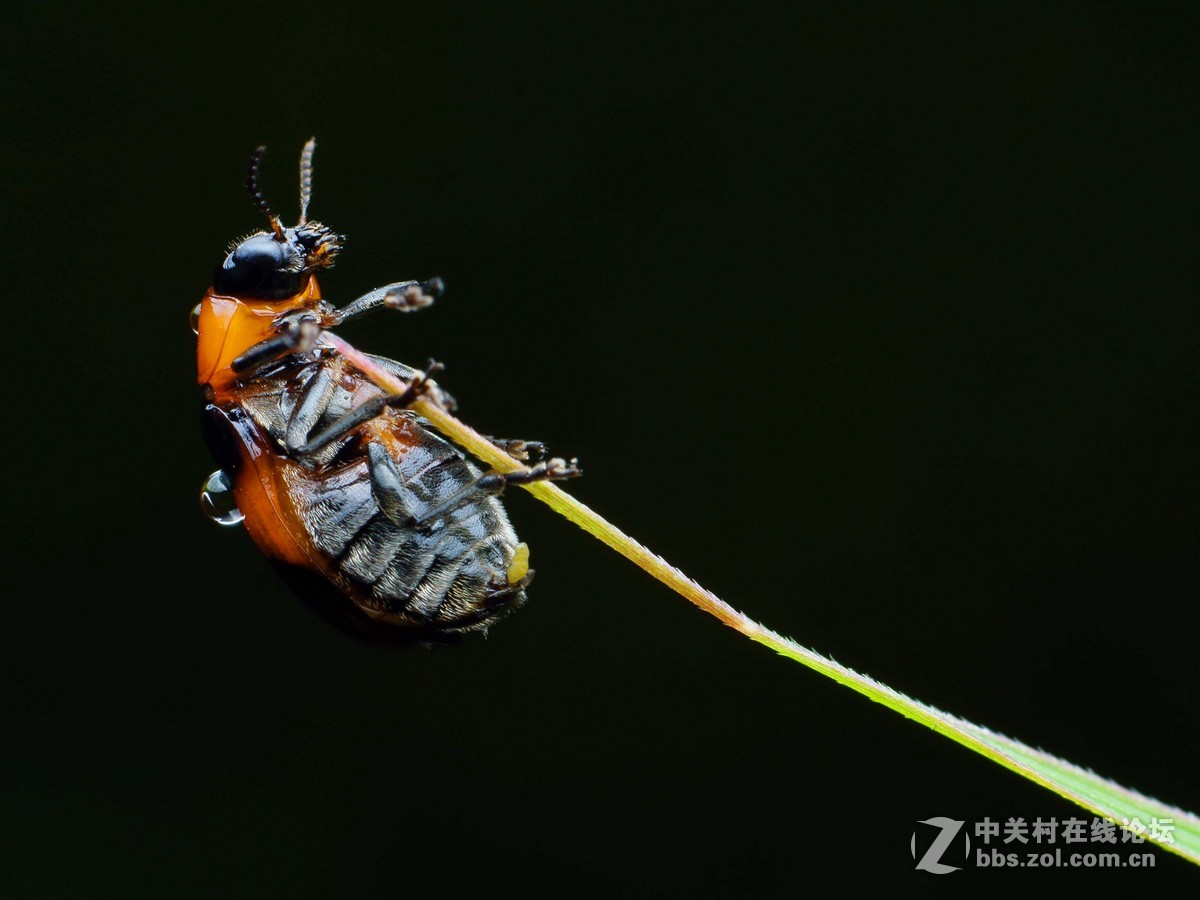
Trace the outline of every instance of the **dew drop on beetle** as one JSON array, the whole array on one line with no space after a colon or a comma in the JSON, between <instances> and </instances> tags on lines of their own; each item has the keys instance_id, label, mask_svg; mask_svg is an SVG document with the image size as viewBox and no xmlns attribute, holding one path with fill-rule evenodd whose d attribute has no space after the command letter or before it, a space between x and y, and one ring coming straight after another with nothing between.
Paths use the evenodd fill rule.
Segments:
<instances>
[{"instance_id":1,"label":"dew drop on beetle","mask_svg":"<svg viewBox=\"0 0 1200 900\"><path fill-rule=\"evenodd\" d=\"M202 487L200 502L202 509L211 520L223 526L234 526L242 523L244 516L237 506L234 498L233 487L229 478L223 470L218 469L209 476Z\"/></svg>"}]
</instances>

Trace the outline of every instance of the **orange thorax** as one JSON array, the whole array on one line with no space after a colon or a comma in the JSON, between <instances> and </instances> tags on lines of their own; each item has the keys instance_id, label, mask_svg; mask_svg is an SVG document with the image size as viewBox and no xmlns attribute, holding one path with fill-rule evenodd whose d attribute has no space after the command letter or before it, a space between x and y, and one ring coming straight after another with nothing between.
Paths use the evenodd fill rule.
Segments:
<instances>
[{"instance_id":1,"label":"orange thorax","mask_svg":"<svg viewBox=\"0 0 1200 900\"><path fill-rule=\"evenodd\" d=\"M233 386L237 379L230 367L233 361L257 343L272 336L274 319L282 313L295 309L314 306L320 300L320 292L315 277L310 277L306 285L296 296L280 300L256 300L216 294L210 289L202 300L198 326L198 345L197 349L198 383L210 385L219 397Z\"/></svg>"}]
</instances>

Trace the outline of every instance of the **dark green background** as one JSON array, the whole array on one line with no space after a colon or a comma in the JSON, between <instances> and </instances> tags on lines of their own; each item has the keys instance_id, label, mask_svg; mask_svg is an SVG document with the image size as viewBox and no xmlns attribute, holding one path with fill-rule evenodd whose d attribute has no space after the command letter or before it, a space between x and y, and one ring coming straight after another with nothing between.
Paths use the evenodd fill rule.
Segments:
<instances>
[{"instance_id":1,"label":"dark green background","mask_svg":"<svg viewBox=\"0 0 1200 900\"><path fill-rule=\"evenodd\" d=\"M331 631L285 590L242 531L215 528L197 510L197 486L213 467L198 434L193 342L186 320L229 238L261 225L239 186L249 150L268 142L267 193L293 216L296 154L310 133L319 136L314 213L351 238L325 290L336 303L393 280L443 274L450 292L418 317L379 317L344 331L363 347L416 363L436 355L467 420L484 432L543 439L587 468L571 490L752 616L898 688L1189 808L1200 807L1197 737L1197 248L1200 230L1200 80L1195 21L1146 5L903 5L694 6L382 4L354 13L329 4L27 6L5 24L2 88L8 374L2 793L4 897L368 897L515 889L535 895L791 897L828 885L847 891L1080 889L1093 883L1151 892L1196 870L1162 852L1155 872L963 872L940 879L914 871L908 844L917 819L1075 815L1067 802L725 630L517 490L507 504L539 572L529 607L486 639L440 653L374 651Z\"/></svg>"}]
</instances>

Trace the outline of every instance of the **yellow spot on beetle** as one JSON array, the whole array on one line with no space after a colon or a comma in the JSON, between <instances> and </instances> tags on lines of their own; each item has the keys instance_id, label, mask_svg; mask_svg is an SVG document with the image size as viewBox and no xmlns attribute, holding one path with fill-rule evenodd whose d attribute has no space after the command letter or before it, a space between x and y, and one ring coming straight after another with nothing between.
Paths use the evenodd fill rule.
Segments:
<instances>
[{"instance_id":1,"label":"yellow spot on beetle","mask_svg":"<svg viewBox=\"0 0 1200 900\"><path fill-rule=\"evenodd\" d=\"M525 578L529 570L529 549L527 543L521 542L516 547L512 561L507 570L507 580L510 585L516 584Z\"/></svg>"}]
</instances>

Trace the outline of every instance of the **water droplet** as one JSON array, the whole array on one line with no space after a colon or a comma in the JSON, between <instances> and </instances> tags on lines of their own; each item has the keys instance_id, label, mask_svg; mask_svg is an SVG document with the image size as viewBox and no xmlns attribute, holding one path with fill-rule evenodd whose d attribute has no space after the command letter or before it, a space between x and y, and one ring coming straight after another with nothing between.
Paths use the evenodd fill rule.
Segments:
<instances>
[{"instance_id":1,"label":"water droplet","mask_svg":"<svg viewBox=\"0 0 1200 900\"><path fill-rule=\"evenodd\" d=\"M245 517L238 508L234 496L232 482L223 470L217 470L210 475L202 487L200 498L201 508L210 519L223 526L232 526L240 524Z\"/></svg>"},{"instance_id":2,"label":"water droplet","mask_svg":"<svg viewBox=\"0 0 1200 900\"><path fill-rule=\"evenodd\" d=\"M191 328L194 334L199 334L199 320L201 309L201 304L198 303L191 311L190 316L190 322Z\"/></svg>"}]
</instances>

